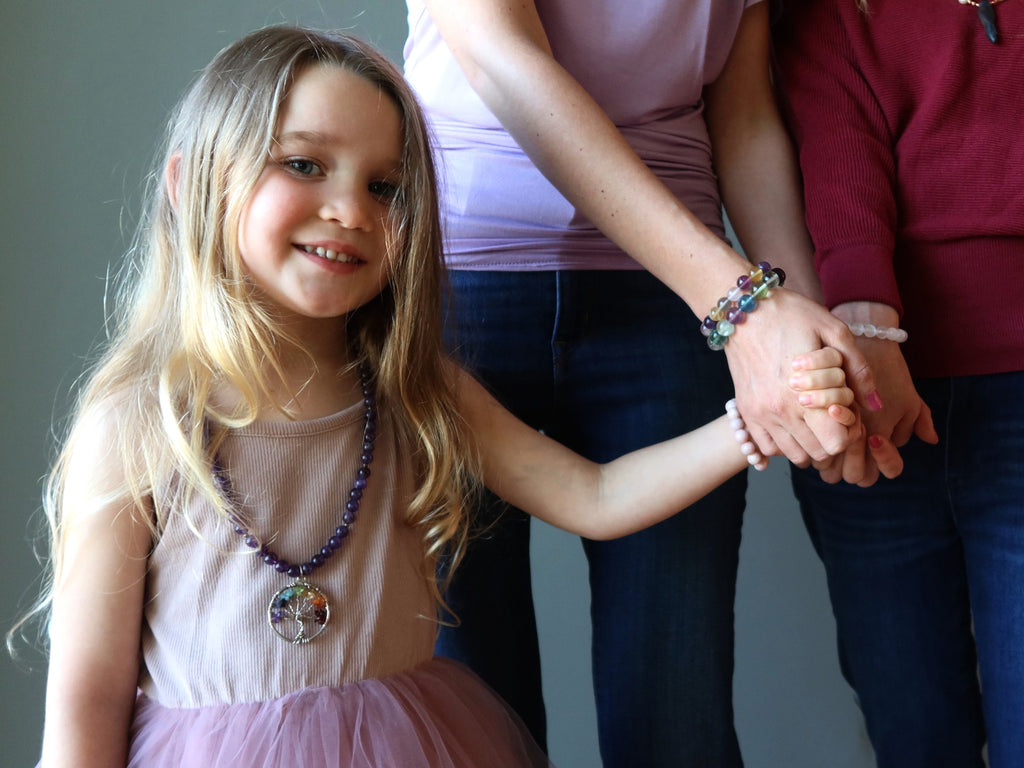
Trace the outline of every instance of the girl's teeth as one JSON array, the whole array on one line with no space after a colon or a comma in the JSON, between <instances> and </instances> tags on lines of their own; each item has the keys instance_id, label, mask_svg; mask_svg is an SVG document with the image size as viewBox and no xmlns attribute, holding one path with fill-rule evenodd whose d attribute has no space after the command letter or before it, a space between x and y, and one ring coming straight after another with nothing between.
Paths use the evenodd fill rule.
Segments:
<instances>
[{"instance_id":1,"label":"girl's teeth","mask_svg":"<svg viewBox=\"0 0 1024 768\"><path fill-rule=\"evenodd\" d=\"M303 246L303 249L308 253L314 254L331 261L340 261L338 260L350 261L344 255L329 249L319 247Z\"/></svg>"}]
</instances>

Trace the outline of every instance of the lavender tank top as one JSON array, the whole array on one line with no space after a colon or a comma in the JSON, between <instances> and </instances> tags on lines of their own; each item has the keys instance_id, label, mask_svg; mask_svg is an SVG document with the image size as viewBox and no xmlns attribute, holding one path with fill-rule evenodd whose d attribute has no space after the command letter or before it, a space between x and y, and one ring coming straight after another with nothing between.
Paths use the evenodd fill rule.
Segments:
<instances>
[{"instance_id":1,"label":"lavender tank top","mask_svg":"<svg viewBox=\"0 0 1024 768\"><path fill-rule=\"evenodd\" d=\"M702 88L718 77L729 54L743 11L757 0L535 0L557 60L573 74L610 117L639 156L697 217L724 239L720 200L703 113ZM407 0L409 35L404 50L406 75L418 94L435 134L449 265L454 268L483 270L636 269L640 266L608 240L546 180L472 90L420 0Z\"/></svg>"}]
</instances>

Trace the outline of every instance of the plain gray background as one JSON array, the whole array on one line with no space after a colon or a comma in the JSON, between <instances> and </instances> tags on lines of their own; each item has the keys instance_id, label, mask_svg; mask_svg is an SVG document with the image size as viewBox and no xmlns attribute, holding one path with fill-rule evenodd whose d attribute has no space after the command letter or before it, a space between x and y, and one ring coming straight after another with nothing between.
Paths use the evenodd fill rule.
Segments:
<instances>
[{"instance_id":1,"label":"plain gray background","mask_svg":"<svg viewBox=\"0 0 1024 768\"><path fill-rule=\"evenodd\" d=\"M3 416L0 559L5 581L0 617L5 630L38 590L39 568L32 554L32 539L42 528L38 509L42 479L53 451L51 433L66 408L70 389L102 334L105 277L128 243L139 207L139 194L167 114L193 75L224 45L256 27L284 21L349 30L377 44L399 62L406 26L403 0L341 0L329 4L259 0L183 0L164 4L117 0L77 3L15 0L7 4L0 32L3 107L0 117L0 236L3 250L2 313L2 400ZM839 676L834 651L834 633L821 567L808 544L788 482L787 468L777 459L769 472L752 478L742 552L737 606L736 722L748 768L862 768L872 764L853 696ZM577 539L547 526L535 525L534 562L553 762L562 768L599 766L589 674L588 601L584 560ZM46 662L39 653L28 653L16 663L5 655L0 662L0 735L4 766L32 765L38 756Z\"/></svg>"}]
</instances>

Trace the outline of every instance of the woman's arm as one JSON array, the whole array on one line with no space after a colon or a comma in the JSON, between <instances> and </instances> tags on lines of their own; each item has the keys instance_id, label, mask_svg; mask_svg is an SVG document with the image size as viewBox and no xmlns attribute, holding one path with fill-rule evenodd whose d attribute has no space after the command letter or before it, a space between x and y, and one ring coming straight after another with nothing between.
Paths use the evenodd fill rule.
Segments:
<instances>
[{"instance_id":1,"label":"woman's arm","mask_svg":"<svg viewBox=\"0 0 1024 768\"><path fill-rule=\"evenodd\" d=\"M675 291L701 317L750 264L702 224L655 176L635 153L597 103L555 59L533 2L504 3L497 0L427 0L428 10L471 85L546 177L609 238ZM819 459L844 447L842 435L826 426L819 436L804 424L800 410L791 404L783 373L796 353L831 343L841 348L848 361L848 374L861 401L874 389L866 364L843 327L818 305L783 289L752 316L727 347L740 402L763 449L770 450L776 443L794 460L805 462L809 455Z\"/></svg>"},{"instance_id":2,"label":"woman's arm","mask_svg":"<svg viewBox=\"0 0 1024 768\"><path fill-rule=\"evenodd\" d=\"M894 328L900 324L901 303L894 265L899 210L894 141L891 125L861 68L847 25L836 3L800 2L789 7L777 33L777 70L791 126L799 149L807 203L807 219L818 248L819 270L833 314L844 323L870 323ZM882 411L862 413L868 432L885 437L900 447L914 434L929 442L937 442L930 412L916 391L899 344L891 340L858 338L856 343L874 371L879 393L886 406ZM862 440L823 469L823 479L871 485L881 474Z\"/></svg>"},{"instance_id":3,"label":"woman's arm","mask_svg":"<svg viewBox=\"0 0 1024 768\"><path fill-rule=\"evenodd\" d=\"M767 261L787 271L786 287L820 303L820 286L813 265L813 247L804 222L801 181L793 146L777 105L770 69L771 42L767 1L746 9L723 72L705 91L706 118L713 149L713 157L726 211L750 261ZM780 344L770 355L759 338L753 345L761 349L762 356L734 354L748 341L738 334L726 349L738 394L738 400L760 444L769 442L757 429L765 422L778 424L772 435L779 433L787 422L799 425L800 411L790 397L770 386L772 379L761 363L785 360L796 351L812 348L814 333L806 333L816 325L845 353L858 350L843 323L825 317L818 306L811 306L812 315L803 315L807 303L798 303L791 311L806 322L803 338L792 334L767 338ZM803 411L803 419L813 433L827 434L836 427L823 411ZM856 368L864 363L854 358L847 363L847 377L856 382ZM782 445L785 455L792 457L792 446ZM765 306L768 313L779 307Z\"/></svg>"},{"instance_id":4,"label":"woman's arm","mask_svg":"<svg viewBox=\"0 0 1024 768\"><path fill-rule=\"evenodd\" d=\"M606 114L579 83L554 58L533 1L507 3L496 0L427 0L428 11L475 91L544 175L609 238L638 260L692 306L701 307L718 298L718 291L747 267L747 263L692 215L641 161ZM689 264L681 270L679 261Z\"/></svg>"},{"instance_id":5,"label":"woman's arm","mask_svg":"<svg viewBox=\"0 0 1024 768\"><path fill-rule=\"evenodd\" d=\"M146 564L153 537L142 516L123 496L110 498L110 490L122 486L110 420L99 417L78 429L78 442L69 468L64 497L64 526L60 542L60 569L56 575L50 630L50 657L41 768L123 768L127 761L129 731L137 685Z\"/></svg>"},{"instance_id":6,"label":"woman's arm","mask_svg":"<svg viewBox=\"0 0 1024 768\"><path fill-rule=\"evenodd\" d=\"M704 91L706 121L712 144L712 155L726 212L746 254L752 262L766 261L783 268L787 275L786 287L821 303L820 285L813 266L813 246L805 225L801 180L793 146L777 105L770 72L770 37L768 21L768 4L766 0L749 8L745 13L723 72Z\"/></svg>"}]
</instances>

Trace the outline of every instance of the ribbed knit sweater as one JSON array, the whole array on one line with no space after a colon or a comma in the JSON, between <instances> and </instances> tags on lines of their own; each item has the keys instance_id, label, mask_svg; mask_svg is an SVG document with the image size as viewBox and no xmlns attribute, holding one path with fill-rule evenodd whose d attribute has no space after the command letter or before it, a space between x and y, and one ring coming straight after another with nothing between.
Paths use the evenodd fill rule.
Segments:
<instances>
[{"instance_id":1,"label":"ribbed knit sweater","mask_svg":"<svg viewBox=\"0 0 1024 768\"><path fill-rule=\"evenodd\" d=\"M925 377L982 374L1024 369L1024 138L1020 127L1024 112L1024 0L1006 0L995 6L1001 40L995 45L985 37L975 7L952 0L871 0L868 14L857 9L855 0L788 0L776 28L778 76L804 174L808 226L815 245L815 258L828 306L863 300L882 302L898 309L911 338L903 347L912 374Z\"/></svg>"}]
</instances>

